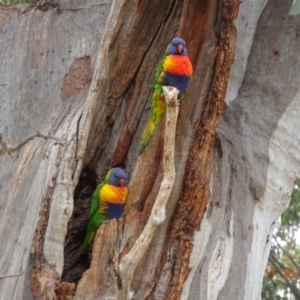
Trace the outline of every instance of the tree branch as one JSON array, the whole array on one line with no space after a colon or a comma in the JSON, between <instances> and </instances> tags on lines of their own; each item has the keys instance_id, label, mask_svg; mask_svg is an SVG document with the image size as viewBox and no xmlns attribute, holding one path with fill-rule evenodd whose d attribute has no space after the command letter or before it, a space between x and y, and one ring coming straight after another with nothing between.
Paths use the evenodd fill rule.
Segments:
<instances>
[{"instance_id":1,"label":"tree branch","mask_svg":"<svg viewBox=\"0 0 300 300\"><path fill-rule=\"evenodd\" d=\"M285 277L281 270L284 268L289 269L283 265L280 261L278 261L276 257L271 254L270 253L269 260L275 269L280 275L284 280L286 284L290 289L296 298L296 299L300 299L300 293L297 287L294 282L294 281L289 280L286 276ZM277 266L279 265L280 267Z\"/></svg>"},{"instance_id":2,"label":"tree branch","mask_svg":"<svg viewBox=\"0 0 300 300\"><path fill-rule=\"evenodd\" d=\"M57 141L57 144L66 145L66 141L54 136L50 135L51 134L46 135L39 132L38 132L35 134L30 136L24 140L19 144L17 146L13 147L8 146L6 142L4 141L1 132L0 135L0 144L2 147L2 149L0 149L0 156L4 154L4 153L8 153L9 154L14 152L20 149L27 143L37 137L43 138L46 139L51 139Z\"/></svg>"},{"instance_id":3,"label":"tree branch","mask_svg":"<svg viewBox=\"0 0 300 300\"><path fill-rule=\"evenodd\" d=\"M118 291L118 300L127 300L130 292L130 284L134 271L148 248L158 227L165 219L165 215L166 205L170 195L175 179L174 155L176 127L178 112L177 98L179 91L173 87L163 87L163 92L167 106L166 113L166 123L164 137L164 177L154 204L148 221L142 233L135 243L132 249L127 255L123 257L120 263L119 268L121 282L121 286Z\"/></svg>"},{"instance_id":4,"label":"tree branch","mask_svg":"<svg viewBox=\"0 0 300 300\"><path fill-rule=\"evenodd\" d=\"M4 275L0 275L0 280L13 277L17 277L22 275L26 272L25 271L21 271L21 272L14 274Z\"/></svg>"},{"instance_id":5,"label":"tree branch","mask_svg":"<svg viewBox=\"0 0 300 300\"><path fill-rule=\"evenodd\" d=\"M289 252L289 251L283 248L278 241L276 237L275 238L276 242L279 247L283 252L290 260L295 267L297 271L297 272L300 276L300 268L299 266L295 261L292 256Z\"/></svg>"}]
</instances>

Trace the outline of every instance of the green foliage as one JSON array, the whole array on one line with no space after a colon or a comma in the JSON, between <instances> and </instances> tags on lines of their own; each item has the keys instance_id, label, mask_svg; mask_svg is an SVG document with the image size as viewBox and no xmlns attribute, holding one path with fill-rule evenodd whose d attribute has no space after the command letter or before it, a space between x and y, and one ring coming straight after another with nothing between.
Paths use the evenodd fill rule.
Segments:
<instances>
[{"instance_id":1,"label":"green foliage","mask_svg":"<svg viewBox=\"0 0 300 300\"><path fill-rule=\"evenodd\" d=\"M268 279L265 275L263 282L262 297L261 299L266 300L290 300L292 299L288 298L287 291L286 287L283 282L276 280L274 276L273 278L272 272L270 272ZM268 269L271 271L271 269L268 265ZM286 294L284 294L280 293L282 292Z\"/></svg>"},{"instance_id":2,"label":"green foliage","mask_svg":"<svg viewBox=\"0 0 300 300\"><path fill-rule=\"evenodd\" d=\"M284 300L300 299L300 291L297 283L300 277L300 248L299 243L296 238L296 234L299 230L300 218L300 183L298 182L293 190L291 198L291 202L288 208L281 217L281 227L273 234L272 245L270 252L269 260L267 266L263 282L262 295L262 300L269 300L273 299Z\"/></svg>"},{"instance_id":3,"label":"green foliage","mask_svg":"<svg viewBox=\"0 0 300 300\"><path fill-rule=\"evenodd\" d=\"M296 15L300 13L300 0L294 0L294 1L289 13L291 15Z\"/></svg>"},{"instance_id":4,"label":"green foliage","mask_svg":"<svg viewBox=\"0 0 300 300\"><path fill-rule=\"evenodd\" d=\"M0 0L0 6L3 5L10 5L23 4L32 3L35 1L33 0Z\"/></svg>"}]
</instances>

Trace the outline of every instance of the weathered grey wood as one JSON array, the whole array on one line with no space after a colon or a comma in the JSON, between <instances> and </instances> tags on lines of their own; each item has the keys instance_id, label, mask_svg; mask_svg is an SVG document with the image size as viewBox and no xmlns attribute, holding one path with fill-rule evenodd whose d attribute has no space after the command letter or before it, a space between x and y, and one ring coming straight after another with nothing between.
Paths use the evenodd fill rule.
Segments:
<instances>
[{"instance_id":1,"label":"weathered grey wood","mask_svg":"<svg viewBox=\"0 0 300 300\"><path fill-rule=\"evenodd\" d=\"M193 277L186 284L184 299L205 299L209 292L214 286L207 282L213 272L217 278L224 275L226 279L217 299L260 299L260 294L263 276L270 248L272 232L279 217L289 203L291 194L295 181L299 176L299 129L299 91L300 78L298 74L299 62L295 55L300 42L297 32L299 26L300 18L288 15L292 1L268 1L262 13L259 17L249 57L237 58L236 61L247 60L245 76L241 65L238 73L242 82L241 89L238 85L233 93L237 95L224 109L218 129L218 137L216 141L213 161L212 196L201 230L195 237ZM215 269L211 265L213 261L213 253L220 242L224 243L229 239L234 239L233 252L230 256L222 256L215 263ZM229 272L223 274L224 263L230 264ZM203 255L197 255L199 249L206 251ZM247 48L239 54L245 54ZM233 234L230 228L233 224ZM242 11L242 15L248 14ZM240 48L244 46L238 43Z\"/></svg>"},{"instance_id":2,"label":"weathered grey wood","mask_svg":"<svg viewBox=\"0 0 300 300\"><path fill-rule=\"evenodd\" d=\"M35 138L29 141L18 151L2 154L0 158L1 171L0 173L1 231L0 235L1 245L0 269L1 275L14 274L24 270L26 274L0 281L0 295L6 299L32 299L29 282L30 278L29 271L30 267L29 254L40 211L42 209L46 215L45 222L54 220L59 228L50 225L45 238L50 237L56 246L41 246L45 251L43 257L50 263L54 264L54 272L61 272L63 260L63 242L68 220L72 212L74 185L72 174L68 174L74 167L61 162L69 159L70 164L76 163L77 124L82 114L84 102L92 75L93 67L111 1L88 1L90 2L60 1L59 8L42 11L32 6L0 6L0 94L1 110L0 129L2 140L9 146L14 147L38 131L55 136L68 142L65 146L58 144L52 139ZM68 97L62 97L63 88L69 89ZM56 230L57 236L51 236L52 229ZM83 61L76 65L78 59ZM53 196L53 202L48 198ZM66 76L72 77L67 81Z\"/></svg>"},{"instance_id":3,"label":"weathered grey wood","mask_svg":"<svg viewBox=\"0 0 300 300\"><path fill-rule=\"evenodd\" d=\"M141 157L138 143L149 113L151 86L156 65L171 37L177 33L187 40L189 52L195 71L190 89L180 106L175 147L176 180L166 212L166 217L134 273L130 289L134 299L178 299L259 299L262 279L270 244L268 240L277 219L288 204L290 192L299 172L299 62L297 58L299 16L287 16L292 1L268 0L239 2L234 0L212 1L95 1L75 1L41 2L37 5L0 6L0 229L0 299L33 299L32 290L37 297L52 299L74 293L74 285L66 283L59 285L65 261L72 260L69 250L64 257L64 243L68 222L82 194L73 202L77 183L83 184L83 176L87 169L99 181L110 166L124 164L131 177L125 218L104 225L97 233L94 250L94 265L83 277L76 299L88 294L89 299L109 299L115 295L118 279L114 269L118 263L131 249L147 222L162 179L162 126ZM83 284L93 281L92 290ZM228 80L226 103L222 110ZM236 60L229 74L233 55ZM215 129L221 113L221 123ZM93 183L86 183L91 190Z\"/></svg>"},{"instance_id":4,"label":"weathered grey wood","mask_svg":"<svg viewBox=\"0 0 300 300\"><path fill-rule=\"evenodd\" d=\"M158 228L166 219L166 208L176 178L174 158L175 142L175 137L177 121L179 109L179 103L178 98L179 90L173 87L167 87L163 86L163 93L166 103L166 110L163 152L163 168L164 176L154 203L147 223L143 231L128 254L123 257L120 262L118 270L120 278L120 285L118 293L118 300L125 300L129 297L130 291L130 286L134 272L147 251Z\"/></svg>"}]
</instances>

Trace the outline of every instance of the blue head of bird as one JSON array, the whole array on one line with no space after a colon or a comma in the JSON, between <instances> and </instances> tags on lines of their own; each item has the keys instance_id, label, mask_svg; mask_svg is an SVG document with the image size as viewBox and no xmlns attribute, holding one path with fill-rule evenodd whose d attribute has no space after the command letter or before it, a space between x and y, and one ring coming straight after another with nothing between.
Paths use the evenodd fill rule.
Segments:
<instances>
[{"instance_id":1,"label":"blue head of bird","mask_svg":"<svg viewBox=\"0 0 300 300\"><path fill-rule=\"evenodd\" d=\"M167 55L178 55L187 56L188 54L186 46L186 42L181 38L176 37L175 39L174 37L168 47L167 51Z\"/></svg>"},{"instance_id":2,"label":"blue head of bird","mask_svg":"<svg viewBox=\"0 0 300 300\"><path fill-rule=\"evenodd\" d=\"M110 184L118 187L122 187L127 186L127 177L128 177L126 172L121 168L117 167L118 168L113 168L110 175L108 182Z\"/></svg>"}]
</instances>

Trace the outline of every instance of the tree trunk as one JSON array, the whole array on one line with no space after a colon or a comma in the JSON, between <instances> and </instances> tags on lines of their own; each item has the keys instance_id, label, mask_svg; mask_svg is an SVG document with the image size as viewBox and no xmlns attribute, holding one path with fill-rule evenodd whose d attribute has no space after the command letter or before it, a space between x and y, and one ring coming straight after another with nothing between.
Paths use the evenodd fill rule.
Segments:
<instances>
[{"instance_id":1,"label":"tree trunk","mask_svg":"<svg viewBox=\"0 0 300 300\"><path fill-rule=\"evenodd\" d=\"M298 60L300 17L287 15L293 1L265 0L240 2L236 0L210 1L141 1L124 0L104 1L49 1L32 4L0 7L0 92L1 97L0 142L0 215L1 224L0 291L1 299L183 299L259 299L263 275L269 252L271 235L278 218L288 205L295 180L299 177L299 112L300 103ZM125 278L123 266L131 257L130 252L146 231L163 176L164 122L146 150L139 157L139 140L149 114L152 81L156 66L171 38L176 35L186 40L194 71L192 82L179 111L175 147L175 183L167 200L166 215L162 224L157 222L153 236L132 275ZM129 194L125 208L126 216L100 226L94 242L91 265L87 254L75 268L71 265L85 231L91 193L110 167L122 165L130 173ZM124 288L129 277L130 292Z\"/></svg>"}]
</instances>

